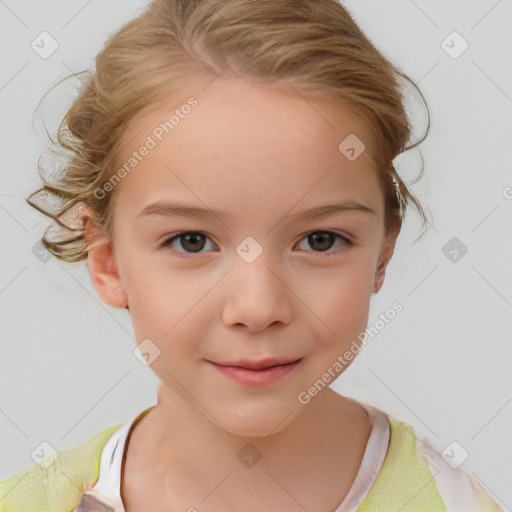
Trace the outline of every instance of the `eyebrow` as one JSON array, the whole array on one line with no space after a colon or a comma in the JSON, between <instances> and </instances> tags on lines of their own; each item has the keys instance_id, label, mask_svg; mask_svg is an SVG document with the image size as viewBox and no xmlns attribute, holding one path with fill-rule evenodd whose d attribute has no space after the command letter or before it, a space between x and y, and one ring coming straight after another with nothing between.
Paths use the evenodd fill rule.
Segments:
<instances>
[{"instance_id":1,"label":"eyebrow","mask_svg":"<svg viewBox=\"0 0 512 512\"><path fill-rule=\"evenodd\" d=\"M179 202L164 200L147 205L137 216L137 218L152 216L169 217L190 217L205 218L213 215L219 217L223 215L229 216L228 212L199 207ZM285 218L291 218L291 222L303 222L313 219L324 218L338 213L359 212L370 213L377 215L373 209L367 206L352 200L341 203L318 206L308 210L284 217Z\"/></svg>"}]
</instances>

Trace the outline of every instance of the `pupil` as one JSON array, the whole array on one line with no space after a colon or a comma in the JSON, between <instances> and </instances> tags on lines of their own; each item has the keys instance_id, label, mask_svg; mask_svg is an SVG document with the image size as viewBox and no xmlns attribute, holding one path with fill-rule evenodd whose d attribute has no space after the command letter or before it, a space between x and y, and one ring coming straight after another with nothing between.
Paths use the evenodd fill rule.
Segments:
<instances>
[{"instance_id":1,"label":"pupil","mask_svg":"<svg viewBox=\"0 0 512 512\"><path fill-rule=\"evenodd\" d=\"M195 250L200 250L202 249L201 242L202 235L196 234L187 234L182 236L185 241L182 245L186 250L192 249L192 253ZM190 243L190 239L192 239L191 247L187 247L183 244L188 244ZM198 239L199 241L199 247L197 246L198 244ZM194 241L195 238L195 243Z\"/></svg>"},{"instance_id":2,"label":"pupil","mask_svg":"<svg viewBox=\"0 0 512 512\"><path fill-rule=\"evenodd\" d=\"M315 248L315 243L319 240L320 242L320 247L316 247L319 251L324 251L329 249L332 245L332 240L329 240L327 244L325 243L327 238L328 239L332 239L334 235L327 233L315 233L310 235L310 242L312 247Z\"/></svg>"}]
</instances>

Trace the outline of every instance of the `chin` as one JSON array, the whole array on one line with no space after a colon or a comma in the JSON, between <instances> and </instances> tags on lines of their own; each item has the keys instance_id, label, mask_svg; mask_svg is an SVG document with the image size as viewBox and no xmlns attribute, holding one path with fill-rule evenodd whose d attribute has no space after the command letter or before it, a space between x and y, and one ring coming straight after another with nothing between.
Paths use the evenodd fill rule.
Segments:
<instances>
[{"instance_id":1,"label":"chin","mask_svg":"<svg viewBox=\"0 0 512 512\"><path fill-rule=\"evenodd\" d=\"M254 404L244 404L237 407L235 406L229 410L225 410L216 417L226 431L235 436L255 438L260 437L266 437L270 434L276 434L286 429L295 418L298 411L295 405L282 406L274 405L273 406L262 404L259 407Z\"/></svg>"}]
</instances>

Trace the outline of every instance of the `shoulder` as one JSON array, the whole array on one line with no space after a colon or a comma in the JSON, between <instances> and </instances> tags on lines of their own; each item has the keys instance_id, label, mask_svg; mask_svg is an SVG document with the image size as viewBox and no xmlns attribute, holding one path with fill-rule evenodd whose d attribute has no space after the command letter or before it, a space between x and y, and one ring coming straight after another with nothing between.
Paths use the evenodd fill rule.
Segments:
<instances>
[{"instance_id":1,"label":"shoulder","mask_svg":"<svg viewBox=\"0 0 512 512\"><path fill-rule=\"evenodd\" d=\"M68 512L76 507L80 496L86 489L92 487L99 477L99 472L101 453L108 440L124 423L120 423L101 431L75 447L58 452L54 455L46 457L42 462L33 465L0 482L0 512L36 511L41 512Z\"/></svg>"},{"instance_id":2,"label":"shoulder","mask_svg":"<svg viewBox=\"0 0 512 512\"><path fill-rule=\"evenodd\" d=\"M453 468L446 462L432 442L418 435L411 426L386 414L390 429L390 440L385 460L377 479L358 511L383 510L400 510L404 512L415 510L481 512L502 511L479 483L459 467Z\"/></svg>"}]
</instances>

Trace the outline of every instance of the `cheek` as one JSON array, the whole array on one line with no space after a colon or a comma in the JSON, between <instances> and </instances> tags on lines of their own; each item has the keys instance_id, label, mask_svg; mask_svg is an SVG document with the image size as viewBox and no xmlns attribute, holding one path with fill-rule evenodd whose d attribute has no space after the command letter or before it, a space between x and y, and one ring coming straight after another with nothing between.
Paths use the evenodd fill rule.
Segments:
<instances>
[{"instance_id":1,"label":"cheek","mask_svg":"<svg viewBox=\"0 0 512 512\"><path fill-rule=\"evenodd\" d=\"M177 299L175 290L180 288L169 287L167 281L163 279L160 271L132 251L128 257L122 257L119 267L119 271L128 300L130 315L137 343L146 338L158 340L162 338L177 321L174 317L179 315L176 306Z\"/></svg>"},{"instance_id":2,"label":"cheek","mask_svg":"<svg viewBox=\"0 0 512 512\"><path fill-rule=\"evenodd\" d=\"M166 270L156 266L129 265L125 267L127 277L125 286L130 308L130 315L137 343L149 338L162 352L176 356L180 353L193 349L199 337L198 333L205 320L204 301L200 300L205 296L212 285L207 282L200 285L192 285L190 277L175 270L163 276Z\"/></svg>"},{"instance_id":3,"label":"cheek","mask_svg":"<svg viewBox=\"0 0 512 512\"><path fill-rule=\"evenodd\" d=\"M350 265L345 268L340 267L337 273L330 273L324 280L316 281L309 294L313 299L307 302L318 318L316 331L318 340L325 345L330 345L348 341L349 342L365 329L368 320L371 289L369 277L370 265L361 260L358 264Z\"/></svg>"}]
</instances>

